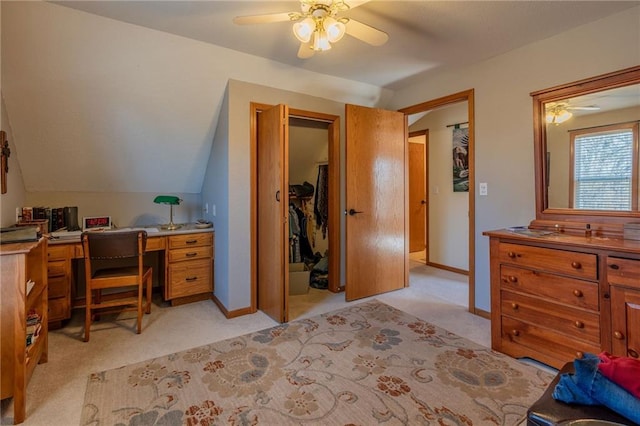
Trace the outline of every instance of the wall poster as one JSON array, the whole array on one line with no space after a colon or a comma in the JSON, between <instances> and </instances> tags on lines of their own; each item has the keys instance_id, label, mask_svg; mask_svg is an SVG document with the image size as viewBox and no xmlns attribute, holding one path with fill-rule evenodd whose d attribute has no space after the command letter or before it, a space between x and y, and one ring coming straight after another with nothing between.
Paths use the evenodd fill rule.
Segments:
<instances>
[{"instance_id":1,"label":"wall poster","mask_svg":"<svg viewBox=\"0 0 640 426\"><path fill-rule=\"evenodd\" d=\"M469 174L468 151L468 143L469 141L468 128L461 128L457 126L453 129L452 139L453 143L453 192L469 192Z\"/></svg>"}]
</instances>

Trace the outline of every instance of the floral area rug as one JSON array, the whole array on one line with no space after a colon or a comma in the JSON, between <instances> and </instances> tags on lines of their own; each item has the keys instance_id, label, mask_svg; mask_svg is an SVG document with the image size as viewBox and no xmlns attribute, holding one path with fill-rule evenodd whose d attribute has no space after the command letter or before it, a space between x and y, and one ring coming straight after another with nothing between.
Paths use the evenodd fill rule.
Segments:
<instances>
[{"instance_id":1,"label":"floral area rug","mask_svg":"<svg viewBox=\"0 0 640 426\"><path fill-rule=\"evenodd\" d=\"M538 399L552 378L550 374L479 345L375 300L315 317L296 321L254 333L107 371L92 374L88 381L80 425L290 425L518 425L525 418L527 408Z\"/></svg>"}]
</instances>

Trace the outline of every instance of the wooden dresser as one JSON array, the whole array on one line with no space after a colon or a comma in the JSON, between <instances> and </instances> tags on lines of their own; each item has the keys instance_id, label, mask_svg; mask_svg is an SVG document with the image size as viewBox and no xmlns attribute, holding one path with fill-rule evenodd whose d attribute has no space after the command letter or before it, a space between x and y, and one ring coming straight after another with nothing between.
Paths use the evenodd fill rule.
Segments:
<instances>
[{"instance_id":1,"label":"wooden dresser","mask_svg":"<svg viewBox=\"0 0 640 426\"><path fill-rule=\"evenodd\" d=\"M587 352L596 353L607 351L615 355L639 358L640 354L640 241L577 236L558 233L542 236L529 236L504 230L485 232L490 238L492 348L514 357L528 357L558 368Z\"/></svg>"}]
</instances>

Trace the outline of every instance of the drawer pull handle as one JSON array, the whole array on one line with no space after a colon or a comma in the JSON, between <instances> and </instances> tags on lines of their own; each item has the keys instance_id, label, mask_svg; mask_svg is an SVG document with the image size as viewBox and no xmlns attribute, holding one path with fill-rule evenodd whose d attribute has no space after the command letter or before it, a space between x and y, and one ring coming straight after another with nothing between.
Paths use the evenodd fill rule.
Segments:
<instances>
[{"instance_id":1,"label":"drawer pull handle","mask_svg":"<svg viewBox=\"0 0 640 426\"><path fill-rule=\"evenodd\" d=\"M519 307L520 306L516 303L512 303L511 306L514 310L517 310Z\"/></svg>"},{"instance_id":2,"label":"drawer pull handle","mask_svg":"<svg viewBox=\"0 0 640 426\"><path fill-rule=\"evenodd\" d=\"M188 257L192 257L197 256L198 253L196 252L188 252L190 253L186 253L185 256Z\"/></svg>"},{"instance_id":3,"label":"drawer pull handle","mask_svg":"<svg viewBox=\"0 0 640 426\"><path fill-rule=\"evenodd\" d=\"M619 340L623 340L624 338L624 334L619 331L615 331L613 335L614 335L615 338Z\"/></svg>"},{"instance_id":4,"label":"drawer pull handle","mask_svg":"<svg viewBox=\"0 0 640 426\"><path fill-rule=\"evenodd\" d=\"M584 323L580 321L575 321L575 327L580 329L584 328Z\"/></svg>"},{"instance_id":5,"label":"drawer pull handle","mask_svg":"<svg viewBox=\"0 0 640 426\"><path fill-rule=\"evenodd\" d=\"M197 277L188 277L184 280L188 282L192 282L198 279L197 278Z\"/></svg>"},{"instance_id":6,"label":"drawer pull handle","mask_svg":"<svg viewBox=\"0 0 640 426\"><path fill-rule=\"evenodd\" d=\"M580 351L577 351L576 354L576 358L578 359L582 359L584 357L584 353Z\"/></svg>"},{"instance_id":7,"label":"drawer pull handle","mask_svg":"<svg viewBox=\"0 0 640 426\"><path fill-rule=\"evenodd\" d=\"M580 290L577 289L573 291L574 296L577 297L581 297L583 296L583 292Z\"/></svg>"},{"instance_id":8,"label":"drawer pull handle","mask_svg":"<svg viewBox=\"0 0 640 426\"><path fill-rule=\"evenodd\" d=\"M508 252L508 254L507 254L509 258L515 258L517 256L515 252L510 252L512 251Z\"/></svg>"},{"instance_id":9,"label":"drawer pull handle","mask_svg":"<svg viewBox=\"0 0 640 426\"><path fill-rule=\"evenodd\" d=\"M196 239L192 239L194 240L186 240L185 243L188 244L193 244L197 243L198 240Z\"/></svg>"},{"instance_id":10,"label":"drawer pull handle","mask_svg":"<svg viewBox=\"0 0 640 426\"><path fill-rule=\"evenodd\" d=\"M512 331L512 333L514 336L518 336L520 335L520 331L516 329Z\"/></svg>"},{"instance_id":11,"label":"drawer pull handle","mask_svg":"<svg viewBox=\"0 0 640 426\"><path fill-rule=\"evenodd\" d=\"M571 266L575 269L581 269L582 266L580 262L575 261L571 263Z\"/></svg>"},{"instance_id":12,"label":"drawer pull handle","mask_svg":"<svg viewBox=\"0 0 640 426\"><path fill-rule=\"evenodd\" d=\"M515 283L518 282L518 278L515 276L509 276L509 280L511 283Z\"/></svg>"},{"instance_id":13,"label":"drawer pull handle","mask_svg":"<svg viewBox=\"0 0 640 426\"><path fill-rule=\"evenodd\" d=\"M608 266L611 267L609 268L616 270L620 269L620 266L616 264L612 264Z\"/></svg>"},{"instance_id":14,"label":"drawer pull handle","mask_svg":"<svg viewBox=\"0 0 640 426\"><path fill-rule=\"evenodd\" d=\"M638 358L640 357L638 352L633 349L629 348L628 351L628 355L633 358Z\"/></svg>"}]
</instances>

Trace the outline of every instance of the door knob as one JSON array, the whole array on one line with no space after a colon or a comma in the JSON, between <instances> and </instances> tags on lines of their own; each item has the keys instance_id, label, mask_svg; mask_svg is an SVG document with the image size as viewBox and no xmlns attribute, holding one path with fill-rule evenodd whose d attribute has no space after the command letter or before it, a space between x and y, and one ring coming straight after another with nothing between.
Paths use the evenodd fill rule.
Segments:
<instances>
[{"instance_id":1,"label":"door knob","mask_svg":"<svg viewBox=\"0 0 640 426\"><path fill-rule=\"evenodd\" d=\"M357 214L362 213L362 211L358 211L352 208L348 212L349 215L353 216Z\"/></svg>"}]
</instances>

